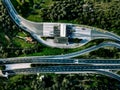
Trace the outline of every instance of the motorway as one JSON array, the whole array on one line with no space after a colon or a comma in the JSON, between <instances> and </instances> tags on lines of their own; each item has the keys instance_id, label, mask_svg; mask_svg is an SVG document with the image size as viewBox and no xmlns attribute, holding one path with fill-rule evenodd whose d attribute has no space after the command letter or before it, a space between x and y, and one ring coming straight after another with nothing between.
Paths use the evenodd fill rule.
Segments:
<instances>
[{"instance_id":1,"label":"motorway","mask_svg":"<svg viewBox=\"0 0 120 90\"><path fill-rule=\"evenodd\" d=\"M72 72L70 73L74 72L72 73L77 72L79 73L79 71L85 71L83 70L87 71L88 69L88 71L93 70L101 70L108 71L112 69L112 70L116 69L114 70L119 69L120 69L120 65L118 65L112 66L114 65L108 66L89 66L85 65L81 66L77 65L79 66L73 65L68 65L64 66L62 65L56 66L52 65L54 66L46 66L36 67L30 68L20 69L22 68L18 69L12 69L14 70L8 69L2 71L17 71L19 73L18 71L23 72L21 71L26 72L27 72L27 71L32 73L33 75L34 73L34 72L47 73L52 72L50 73L62 72L64 73L65 72L67 73ZM33 70L33 73L32 71Z\"/></svg>"},{"instance_id":2,"label":"motorway","mask_svg":"<svg viewBox=\"0 0 120 90\"><path fill-rule=\"evenodd\" d=\"M6 59L0 59L0 63L1 65L4 64L11 64L24 63L39 64L81 64L96 65L120 65L120 59L115 60L117 59L108 59L110 60L104 59L96 59L98 60L94 59L54 59L40 58L8 58Z\"/></svg>"},{"instance_id":3,"label":"motorway","mask_svg":"<svg viewBox=\"0 0 120 90\"><path fill-rule=\"evenodd\" d=\"M84 50L72 53L63 55L47 56L28 57L20 58L14 58L4 59L0 59L0 64L6 64L6 65L10 64L14 66L15 63L19 63L22 62L23 64L27 62L28 63L41 63L52 64L50 63L57 64L84 64L79 66L75 65L63 66L53 66L39 67L31 68L17 69L9 70L9 68L2 71L4 74L8 73L9 75L16 74L27 74L44 73L80 73L84 72L88 73L90 72L99 73L108 76L112 77L120 81L120 76L109 71L110 70L120 70L120 64L119 66L120 60L101 60L86 60L72 59L68 59L71 58L76 57L83 54L96 50L100 48L108 46L112 46L115 47L120 48L120 44L119 43L111 42L104 42L98 45L94 46L93 46L89 48L85 49ZM18 14L14 8L10 0L2 0L2 1L6 7L10 15L10 16L15 23L24 30L28 32L37 40L41 43L45 45L49 46L40 36L37 32L39 32L38 24L39 25L42 23L36 23L26 20L20 16ZM105 38L109 39L113 39L117 41L120 41L120 37L114 34L107 32L100 32L94 31L92 34L93 39ZM52 47L57 47L55 46L50 46ZM84 65L87 64L89 65ZM91 65L93 66L90 66Z\"/></svg>"},{"instance_id":4,"label":"motorway","mask_svg":"<svg viewBox=\"0 0 120 90\"><path fill-rule=\"evenodd\" d=\"M70 72L70 71L73 71L74 72L74 71L78 71L82 69L82 70L99 70L100 69L101 70L102 69L102 70L119 70L120 69L120 65L57 65L57 66L51 65L49 66L49 65L48 66L41 66L41 69L40 70L42 70L43 72L48 72L49 70L54 72L54 70L57 70L61 72L63 71L64 72L64 71L69 71ZM15 68L14 69L9 69L8 67L7 69L4 70L14 70ZM43 68L45 67L45 68L49 68L47 69L48 71L46 71L46 69L42 69ZM21 66L20 69L25 68ZM14 64L10 64L10 65L14 66ZM29 62L28 65L30 65ZM17 69L19 69L18 67ZM27 65L27 64L24 64ZM16 64L15 65L16 65ZM22 67L22 68L21 67ZM28 67L29 68L29 67ZM39 67L38 67L39 68Z\"/></svg>"},{"instance_id":5,"label":"motorway","mask_svg":"<svg viewBox=\"0 0 120 90\"><path fill-rule=\"evenodd\" d=\"M48 65L47 67L43 67L31 68L20 69L10 70L4 70L2 71L5 76L5 74L9 75L24 74L28 74L43 73L50 73L61 74L76 73L99 73L103 75L105 75L118 80L119 82L120 80L120 75L118 75L109 71L110 70L98 69L83 69L82 67L76 66L51 66L49 67ZM88 68L87 65L86 68Z\"/></svg>"}]
</instances>

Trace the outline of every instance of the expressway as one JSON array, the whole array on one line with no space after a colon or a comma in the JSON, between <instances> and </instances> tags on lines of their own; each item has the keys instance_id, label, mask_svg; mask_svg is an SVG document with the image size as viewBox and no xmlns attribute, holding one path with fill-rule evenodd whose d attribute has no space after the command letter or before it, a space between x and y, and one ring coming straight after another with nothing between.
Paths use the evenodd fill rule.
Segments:
<instances>
[{"instance_id":1,"label":"expressway","mask_svg":"<svg viewBox=\"0 0 120 90\"><path fill-rule=\"evenodd\" d=\"M108 76L116 79L120 81L120 76L116 74L109 71L110 70L120 70L120 62L119 58L118 60L110 59L112 60L108 60L102 59L98 60L90 59L92 60L80 59L55 59L39 58L27 58L24 57L20 58L12 58L0 59L0 63L5 65L6 69L1 72L5 75L4 76L10 75L21 74L28 74L45 73L53 73L60 74L64 73L62 74L75 73L100 73L100 74ZM45 66L35 67L31 67L32 64L51 64L51 65ZM53 63L55 65L52 65ZM53 66L56 65L58 66ZM17 63L19 64L16 64Z\"/></svg>"},{"instance_id":2,"label":"expressway","mask_svg":"<svg viewBox=\"0 0 120 90\"><path fill-rule=\"evenodd\" d=\"M107 61L103 60L86 60L72 59L68 59L71 58L76 57L83 54L96 50L100 48L108 46L112 46L115 47L120 48L120 44L119 43L111 42L104 42L98 45L94 46L93 46L89 48L85 49L84 50L72 53L63 55L47 56L28 57L20 58L14 58L4 59L0 59L0 64L11 64L14 66L15 63L19 63L22 62L23 64L26 63L43 63L50 64L48 63L59 64L83 64L83 65L80 66L75 65L63 66L56 66L38 67L33 68L15 69L12 70L6 69L2 71L5 76L7 72L9 74L7 75L18 74L27 74L44 73L80 73L84 72L88 73L90 72L99 73L108 76L112 77L120 81L120 76L109 71L110 70L119 70L120 68L120 64L119 66L120 61L118 60L109 60L111 61L105 60ZM40 30L38 29L40 28L39 26L43 23L37 23L29 21L25 19L18 15L18 14L12 4L10 0L2 0L3 3L7 9L10 16L15 23L24 30L28 32L39 42L47 46L56 47L60 48L58 46L50 45L41 38L39 34ZM93 39L97 39L102 38L112 39L118 41L120 41L120 37L112 33L108 32L101 32L94 30L94 31L91 36L92 36ZM84 65L85 64L87 64L89 65L85 65ZM92 66L89 66L91 65L92 63ZM104 65L107 64L109 65ZM99 65L100 64L102 65Z\"/></svg>"},{"instance_id":3,"label":"expressway","mask_svg":"<svg viewBox=\"0 0 120 90\"><path fill-rule=\"evenodd\" d=\"M120 80L120 75L118 75L109 71L109 68L107 71L107 67L103 66L104 67L99 67L100 69L94 69L92 69L96 67L94 66L89 67L91 66L88 67L86 66L87 67L82 66L84 67L80 66L46 66L48 67L43 67L29 68L21 69L7 70L3 70L2 72L5 76L8 75L24 74L28 74L43 73L51 73L60 74L64 73L62 74L75 73L99 73L103 75L105 75L118 80L119 82ZM113 68L119 68L120 66L116 66ZM100 68L104 68L105 69L102 69Z\"/></svg>"},{"instance_id":4,"label":"expressway","mask_svg":"<svg viewBox=\"0 0 120 90\"><path fill-rule=\"evenodd\" d=\"M17 64L21 63L25 63L38 64L64 64L62 65L66 64L64 65L69 64L73 64L71 65L76 64L81 64L96 65L120 65L120 59L115 60L117 59L108 59L110 60L104 59L96 59L98 60L94 59L54 59L40 58L7 58L5 59L0 59L0 63L1 65L6 64L15 64L19 63Z\"/></svg>"},{"instance_id":5,"label":"expressway","mask_svg":"<svg viewBox=\"0 0 120 90\"><path fill-rule=\"evenodd\" d=\"M104 71L108 70L106 71L113 70L120 69L120 65L116 65L104 66L99 65L101 66L97 65L98 66L89 65L91 66L83 65L79 66L81 65L67 65L63 66L63 65L56 66L52 65L53 66L45 66L39 67L29 68L21 69L22 68L18 69L6 69L2 71L7 71L11 70L15 71L19 70L17 71L21 70L22 72L22 70L26 72L27 72L27 69L29 70L34 69L37 71L38 68L38 72L43 73L50 72L54 73L55 72L77 72L86 70L90 71L88 70L106 70ZM34 75L34 70L33 73ZM32 74L32 71L31 72Z\"/></svg>"},{"instance_id":6,"label":"expressway","mask_svg":"<svg viewBox=\"0 0 120 90\"><path fill-rule=\"evenodd\" d=\"M95 70L93 69L98 70L100 69L105 70L109 70L107 71L112 70L119 70L120 69L120 65L59 65L55 66L53 65L50 65L46 66L40 66L41 68L40 70L44 71L42 72L47 72L52 70L54 73L54 70L57 70L61 72L63 71L64 73L64 69L66 72L66 70L71 71L71 69L74 73L74 71L78 71L82 69L83 70ZM17 68L19 67L17 67L13 69L14 68L8 68L4 70L8 70L21 69L25 67L22 67L24 65L21 65L21 67ZM29 64L30 66L30 63L28 63L28 65L27 64L23 64L25 65L29 68L32 68L28 66ZM43 68L45 68L43 67L48 68L47 70L49 71L44 70L46 69L41 69ZM9 64L12 66L17 65L15 64Z\"/></svg>"}]
</instances>

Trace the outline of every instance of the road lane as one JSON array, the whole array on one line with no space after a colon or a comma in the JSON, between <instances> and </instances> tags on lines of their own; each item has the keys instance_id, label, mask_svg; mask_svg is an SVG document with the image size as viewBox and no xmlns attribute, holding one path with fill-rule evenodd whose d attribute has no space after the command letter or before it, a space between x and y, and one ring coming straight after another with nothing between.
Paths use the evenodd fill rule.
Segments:
<instances>
[{"instance_id":1,"label":"road lane","mask_svg":"<svg viewBox=\"0 0 120 90\"><path fill-rule=\"evenodd\" d=\"M118 80L119 82L120 80L120 75L118 75L109 71L105 69L84 69L86 68L82 69L81 68L74 66L76 67L72 66L71 67L69 66L70 67L66 66L66 67L61 66L53 67L55 66L51 67L43 67L39 68L41 67L37 68L29 68L23 69L9 70L3 70L2 72L3 74L8 73L8 75L24 74L29 74L44 73L52 73L59 74L63 74L76 73L74 74L79 73L97 73L111 77Z\"/></svg>"},{"instance_id":2,"label":"road lane","mask_svg":"<svg viewBox=\"0 0 120 90\"><path fill-rule=\"evenodd\" d=\"M55 59L49 58L51 59L47 58L21 58L17 57L19 58L12 58L0 59L0 63L1 65L4 64L10 64L25 63L40 64L92 64L101 65L99 64L104 65L120 65L120 59Z\"/></svg>"}]
</instances>

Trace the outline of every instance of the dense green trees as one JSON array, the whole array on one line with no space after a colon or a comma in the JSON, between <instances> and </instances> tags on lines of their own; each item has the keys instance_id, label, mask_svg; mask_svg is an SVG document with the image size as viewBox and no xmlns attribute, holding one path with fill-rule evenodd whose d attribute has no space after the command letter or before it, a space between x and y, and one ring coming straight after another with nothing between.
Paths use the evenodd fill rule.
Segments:
<instances>
[{"instance_id":1,"label":"dense green trees","mask_svg":"<svg viewBox=\"0 0 120 90\"><path fill-rule=\"evenodd\" d=\"M107 77L99 75L92 74L92 75L83 74L79 74L78 76L78 74L62 75L46 74L42 75L42 74L38 75L18 75L13 77L9 77L9 79L8 80L3 78L0 78L0 79L2 83L0 83L0 89L3 90L9 90L7 89L12 90L68 90L66 89L71 90L104 90L102 89L111 90L118 90L120 89L119 87L120 83L113 79L111 79ZM45 76L42 78L41 80L41 76ZM108 81L113 81L111 82ZM112 82L117 82L115 83Z\"/></svg>"},{"instance_id":2,"label":"dense green trees","mask_svg":"<svg viewBox=\"0 0 120 90\"><path fill-rule=\"evenodd\" d=\"M43 21L52 21L59 22L57 21L65 22L69 22L81 24L84 24L98 27L112 31L120 35L120 13L119 15L120 9L120 2L116 0L58 0L54 0L52 4L46 5L45 4L48 0L19 0L19 4L16 0L11 0L14 4L19 13L26 18L32 14L34 15L37 14L41 17ZM50 74L50 75L46 74L44 79L43 80L39 80L40 76L33 75L23 76L23 75L11 77L7 80L2 78L0 78L0 90L31 90L64 90L68 89L75 90L104 90L102 89L109 90L119 90L120 83L113 79L108 78L100 75L91 75L87 76L88 74L83 75L85 74L65 75L54 75ZM17 27L11 20L7 12L7 11L1 3L0 4L0 57L9 57L25 55L37 55L64 54L70 52L76 51L99 43L103 41L103 40L94 41L84 47L82 47L79 49L70 50L47 48L37 43L27 45L26 43L22 47L21 42L22 44L25 42L18 39L16 39L16 35L20 35L23 36L20 28ZM120 56L119 49L111 48L107 49L107 48L103 49L100 49L96 51L89 53L89 54L78 57L79 58L120 58ZM35 13L37 9L41 11L40 15L39 13ZM30 36L29 34L25 32L26 36Z\"/></svg>"},{"instance_id":3,"label":"dense green trees","mask_svg":"<svg viewBox=\"0 0 120 90\"><path fill-rule=\"evenodd\" d=\"M59 21L64 20L73 21L75 23L84 24L98 27L109 30L116 30L120 33L118 30L120 29L119 22L120 24L120 14L119 16L120 8L120 2L116 2L111 0L99 1L96 2L96 0L90 0L86 1L82 0L62 0L58 2L56 2L48 9L43 9L43 18L44 18L43 20L55 21ZM110 2L111 1L113 2Z\"/></svg>"},{"instance_id":4,"label":"dense green trees","mask_svg":"<svg viewBox=\"0 0 120 90\"><path fill-rule=\"evenodd\" d=\"M21 35L26 37L29 36L27 37L31 36L27 33L24 35L22 34L24 34L21 29L17 26L15 24L11 19L7 11L0 1L0 57L4 58L9 57L16 57L22 54L26 55L27 54L33 53L38 51L39 53L41 50L41 45L37 43L31 44L27 43L29 42L24 42L24 41L17 38L16 36L20 34ZM21 8L20 10L22 10Z\"/></svg>"}]
</instances>

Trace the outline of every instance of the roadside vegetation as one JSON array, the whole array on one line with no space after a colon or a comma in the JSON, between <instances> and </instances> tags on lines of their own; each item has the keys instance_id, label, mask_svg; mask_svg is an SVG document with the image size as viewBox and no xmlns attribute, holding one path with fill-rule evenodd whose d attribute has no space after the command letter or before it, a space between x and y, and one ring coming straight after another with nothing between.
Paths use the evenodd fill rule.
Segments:
<instances>
[{"instance_id":1,"label":"roadside vegetation","mask_svg":"<svg viewBox=\"0 0 120 90\"><path fill-rule=\"evenodd\" d=\"M41 22L63 22L80 24L92 26L104 29L120 35L120 1L118 0L11 0L19 14L25 18L32 21ZM120 83L113 79L108 78L104 76L94 74L87 76L82 76L78 74L72 75L61 75L45 74L45 78L42 82L38 78L42 75L38 76L34 75L29 75L27 76L21 75L10 77L10 80L8 80L0 79L1 81L0 86L0 90L7 90L11 88L11 90L39 90L37 89L46 90L64 90L69 89L70 86L72 90L79 90L77 89L86 90L103 90L101 89L110 90L119 90L120 84ZM45 47L32 38L29 34L30 33L25 32L15 25L14 23L9 16L6 9L5 9L0 0L0 58L14 57L27 56L36 56L49 55L53 55L64 54L77 51L84 49L93 45L96 45L106 40L95 40L87 44L86 45L76 49L61 49ZM120 57L120 49L108 47L109 48L103 48L84 55L77 57L78 58L112 58L119 59ZM32 42L27 41L25 37L30 37L32 40ZM50 80L51 84L50 86L48 82L46 82L46 78Z\"/></svg>"}]
</instances>

